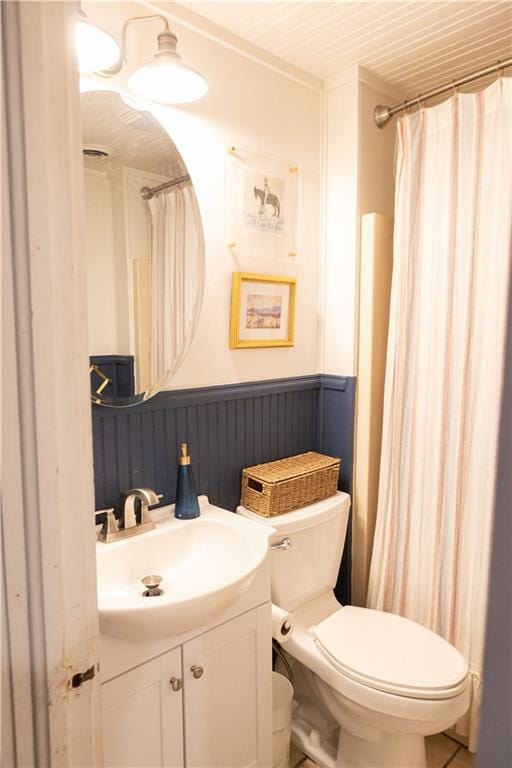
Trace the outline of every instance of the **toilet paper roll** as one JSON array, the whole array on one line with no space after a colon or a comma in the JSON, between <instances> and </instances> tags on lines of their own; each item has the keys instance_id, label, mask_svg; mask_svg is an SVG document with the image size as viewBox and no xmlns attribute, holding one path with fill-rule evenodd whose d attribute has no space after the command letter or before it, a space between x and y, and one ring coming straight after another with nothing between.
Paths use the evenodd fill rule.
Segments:
<instances>
[{"instance_id":1,"label":"toilet paper roll","mask_svg":"<svg viewBox=\"0 0 512 768\"><path fill-rule=\"evenodd\" d=\"M272 637L281 644L285 644L292 635L294 626L293 616L274 604L272 604Z\"/></svg>"}]
</instances>

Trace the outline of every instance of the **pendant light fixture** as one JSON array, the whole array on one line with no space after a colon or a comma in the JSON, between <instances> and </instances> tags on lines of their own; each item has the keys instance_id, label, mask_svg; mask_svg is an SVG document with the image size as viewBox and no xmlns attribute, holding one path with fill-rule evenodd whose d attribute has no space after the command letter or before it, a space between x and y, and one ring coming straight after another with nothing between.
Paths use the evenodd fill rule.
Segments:
<instances>
[{"instance_id":1,"label":"pendant light fixture","mask_svg":"<svg viewBox=\"0 0 512 768\"><path fill-rule=\"evenodd\" d=\"M80 18L75 27L75 44L78 62L78 68L80 73L104 70L114 67L119 62L121 55L120 47L115 38L97 26L88 22L85 12L79 11Z\"/></svg>"},{"instance_id":2,"label":"pendant light fixture","mask_svg":"<svg viewBox=\"0 0 512 768\"><path fill-rule=\"evenodd\" d=\"M208 89L207 83L203 76L183 62L177 51L177 37L169 28L165 19L165 30L157 36L158 50L153 59L138 69L129 77L128 84L129 90L140 98L161 104L180 104L194 101L204 96Z\"/></svg>"},{"instance_id":3,"label":"pendant light fixture","mask_svg":"<svg viewBox=\"0 0 512 768\"><path fill-rule=\"evenodd\" d=\"M80 71L92 71L106 78L119 73L127 61L126 50L126 35L128 26L134 22L160 20L164 22L164 30L157 35L158 49L152 60L135 70L128 79L128 90L136 97L145 101L165 105L189 103L200 98L208 91L207 82L201 74L183 62L177 51L177 37L170 29L166 18L160 14L151 16L134 17L127 20L123 26L121 51L110 65L85 69L80 67Z\"/></svg>"}]
</instances>

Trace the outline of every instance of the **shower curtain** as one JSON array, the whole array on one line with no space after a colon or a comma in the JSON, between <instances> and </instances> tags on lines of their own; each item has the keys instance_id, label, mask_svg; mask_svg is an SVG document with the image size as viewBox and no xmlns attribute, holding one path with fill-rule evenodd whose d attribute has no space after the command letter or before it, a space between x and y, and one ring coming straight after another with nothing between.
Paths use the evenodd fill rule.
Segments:
<instances>
[{"instance_id":1,"label":"shower curtain","mask_svg":"<svg viewBox=\"0 0 512 768\"><path fill-rule=\"evenodd\" d=\"M426 625L455 645L468 660L472 681L472 700L470 710L457 725L457 732L469 737L469 749L475 751L478 731L500 398L504 358L505 312L510 278L512 215L512 79L502 78L478 94L457 94L442 104L404 117L399 121L396 166L394 261L385 386L379 500L368 596L368 606L397 613Z\"/></svg>"},{"instance_id":2,"label":"shower curtain","mask_svg":"<svg viewBox=\"0 0 512 768\"><path fill-rule=\"evenodd\" d=\"M203 289L203 277L202 262L203 246L202 227L194 190L190 182L172 188L149 200L151 239L151 336L150 365L152 388L147 396L163 387L177 369L187 351L198 321Z\"/></svg>"}]
</instances>

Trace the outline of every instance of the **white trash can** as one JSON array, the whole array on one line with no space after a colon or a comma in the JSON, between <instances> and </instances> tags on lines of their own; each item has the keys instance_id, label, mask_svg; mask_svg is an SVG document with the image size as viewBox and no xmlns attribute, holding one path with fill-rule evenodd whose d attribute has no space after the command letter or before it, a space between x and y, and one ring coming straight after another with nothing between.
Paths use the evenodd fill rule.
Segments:
<instances>
[{"instance_id":1,"label":"white trash can","mask_svg":"<svg viewBox=\"0 0 512 768\"><path fill-rule=\"evenodd\" d=\"M276 672L272 672L272 688L273 700L272 714L273 734L273 768L289 768L289 762L291 727L293 689L291 684L287 678Z\"/></svg>"}]
</instances>

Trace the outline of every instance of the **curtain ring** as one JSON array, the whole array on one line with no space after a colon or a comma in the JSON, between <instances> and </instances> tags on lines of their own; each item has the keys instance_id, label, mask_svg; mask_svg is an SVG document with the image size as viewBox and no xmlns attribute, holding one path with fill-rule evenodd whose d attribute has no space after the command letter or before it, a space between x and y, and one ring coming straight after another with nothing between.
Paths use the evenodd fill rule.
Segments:
<instances>
[{"instance_id":1,"label":"curtain ring","mask_svg":"<svg viewBox=\"0 0 512 768\"><path fill-rule=\"evenodd\" d=\"M416 98L415 100L418 106L419 111L420 111L427 108L427 101L428 101L420 92Z\"/></svg>"}]
</instances>

